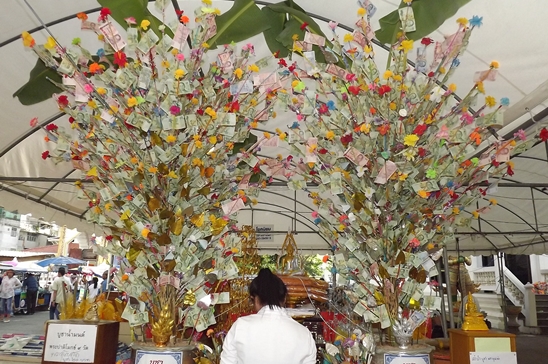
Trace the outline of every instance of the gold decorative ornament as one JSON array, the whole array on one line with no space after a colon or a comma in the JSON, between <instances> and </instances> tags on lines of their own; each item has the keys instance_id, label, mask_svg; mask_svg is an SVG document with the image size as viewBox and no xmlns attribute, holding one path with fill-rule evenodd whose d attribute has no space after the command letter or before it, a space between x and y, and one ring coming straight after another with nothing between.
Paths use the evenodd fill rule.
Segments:
<instances>
[{"instance_id":1,"label":"gold decorative ornament","mask_svg":"<svg viewBox=\"0 0 548 364\"><path fill-rule=\"evenodd\" d=\"M449 256L448 260L449 270L450 289L453 296L457 296L457 290L461 293L461 297L465 296L469 293L474 293L479 291L479 284L475 284L470 277L470 276L466 267L471 265L471 259L468 257L458 256L460 257Z\"/></svg>"},{"instance_id":2,"label":"gold decorative ornament","mask_svg":"<svg viewBox=\"0 0 548 364\"><path fill-rule=\"evenodd\" d=\"M308 276L304 273L303 265L303 261L298 253L298 246L292 233L289 231L284 240L280 256L278 260L278 275L282 280L288 289L288 293L286 299L286 305L291 308L310 301L314 301L324 303L328 301L327 291L328 289L328 283Z\"/></svg>"},{"instance_id":3,"label":"gold decorative ornament","mask_svg":"<svg viewBox=\"0 0 548 364\"><path fill-rule=\"evenodd\" d=\"M465 313L464 322L462 326L462 330L467 331L487 331L489 330L484 320L483 314L477 311L477 308L473 298L472 293L468 292L467 301L465 307Z\"/></svg>"},{"instance_id":4,"label":"gold decorative ornament","mask_svg":"<svg viewBox=\"0 0 548 364\"><path fill-rule=\"evenodd\" d=\"M239 259L235 260L239 273L238 277L230 281L224 290L228 290L230 297L230 304L222 306L220 310L224 312L224 317L219 320L219 330L228 331L233 323L231 316L235 315L240 316L253 313L253 307L248 303L249 295L248 288L251 281L250 277L255 276L260 269L261 261L258 251L255 229L251 226L243 225L238 235L241 237L240 246L240 250L237 254Z\"/></svg>"},{"instance_id":5,"label":"gold decorative ornament","mask_svg":"<svg viewBox=\"0 0 548 364\"><path fill-rule=\"evenodd\" d=\"M175 321L172 316L172 311L168 305L161 308L161 310L153 310L158 312L158 317L154 317L152 321L152 328L151 332L153 337L154 344L158 347L165 347L169 341L172 334Z\"/></svg>"},{"instance_id":6,"label":"gold decorative ornament","mask_svg":"<svg viewBox=\"0 0 548 364\"><path fill-rule=\"evenodd\" d=\"M98 312L98 305L94 303L95 304L92 304L86 313L83 319L84 321L89 322L96 322L100 321L99 315Z\"/></svg>"},{"instance_id":7,"label":"gold decorative ornament","mask_svg":"<svg viewBox=\"0 0 548 364\"><path fill-rule=\"evenodd\" d=\"M191 306L194 305L196 302L196 298L194 294L191 290L189 290L184 294L183 303L185 305Z\"/></svg>"},{"instance_id":8,"label":"gold decorative ornament","mask_svg":"<svg viewBox=\"0 0 548 364\"><path fill-rule=\"evenodd\" d=\"M288 232L283 242L281 254L278 260L278 270L285 273L294 271L299 269L298 254L298 248L296 242L292 233Z\"/></svg>"},{"instance_id":9,"label":"gold decorative ornament","mask_svg":"<svg viewBox=\"0 0 548 364\"><path fill-rule=\"evenodd\" d=\"M165 347L169 343L170 339L173 334L176 320L176 316L175 312L178 305L177 298L177 291L173 286L169 285L160 286L155 302L152 306L152 318L151 320L152 328L151 332L153 337L153 341L156 347Z\"/></svg>"}]
</instances>

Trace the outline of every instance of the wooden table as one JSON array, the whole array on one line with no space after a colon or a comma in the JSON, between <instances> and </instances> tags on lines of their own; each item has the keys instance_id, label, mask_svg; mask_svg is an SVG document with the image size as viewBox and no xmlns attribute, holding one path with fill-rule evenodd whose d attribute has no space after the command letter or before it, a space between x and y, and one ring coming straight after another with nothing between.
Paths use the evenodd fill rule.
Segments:
<instances>
[{"instance_id":1,"label":"wooden table","mask_svg":"<svg viewBox=\"0 0 548 364\"><path fill-rule=\"evenodd\" d=\"M475 338L509 338L510 342L510 348L512 352L516 352L515 335L501 331L496 330L480 331L464 331L460 329L449 329L450 339L450 343L451 363L456 364L470 364L470 353L476 351L476 347Z\"/></svg>"}]
</instances>

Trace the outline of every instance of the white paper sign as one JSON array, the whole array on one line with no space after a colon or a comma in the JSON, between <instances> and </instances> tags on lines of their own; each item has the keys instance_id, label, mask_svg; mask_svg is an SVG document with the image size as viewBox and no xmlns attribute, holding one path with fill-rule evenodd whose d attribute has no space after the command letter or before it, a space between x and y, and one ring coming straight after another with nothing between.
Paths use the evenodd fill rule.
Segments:
<instances>
[{"instance_id":1,"label":"white paper sign","mask_svg":"<svg viewBox=\"0 0 548 364\"><path fill-rule=\"evenodd\" d=\"M137 350L136 355L136 364L183 364L183 352L165 352L153 351Z\"/></svg>"},{"instance_id":2,"label":"white paper sign","mask_svg":"<svg viewBox=\"0 0 548 364\"><path fill-rule=\"evenodd\" d=\"M259 241L273 241L274 239L273 234L271 234L267 233L274 230L274 225L256 225L254 226L256 233L256 240Z\"/></svg>"},{"instance_id":3,"label":"white paper sign","mask_svg":"<svg viewBox=\"0 0 548 364\"><path fill-rule=\"evenodd\" d=\"M429 354L409 355L410 356L405 355L391 354L384 354L384 362L392 364L430 364Z\"/></svg>"},{"instance_id":4,"label":"white paper sign","mask_svg":"<svg viewBox=\"0 0 548 364\"><path fill-rule=\"evenodd\" d=\"M517 364L517 356L515 352L494 352L490 353L486 352L470 352L470 363L487 364L493 363L502 364Z\"/></svg>"},{"instance_id":5,"label":"white paper sign","mask_svg":"<svg viewBox=\"0 0 548 364\"><path fill-rule=\"evenodd\" d=\"M97 335L97 326L91 325L55 324L49 324L44 347L44 361L74 363L94 363L96 337Z\"/></svg>"}]
</instances>

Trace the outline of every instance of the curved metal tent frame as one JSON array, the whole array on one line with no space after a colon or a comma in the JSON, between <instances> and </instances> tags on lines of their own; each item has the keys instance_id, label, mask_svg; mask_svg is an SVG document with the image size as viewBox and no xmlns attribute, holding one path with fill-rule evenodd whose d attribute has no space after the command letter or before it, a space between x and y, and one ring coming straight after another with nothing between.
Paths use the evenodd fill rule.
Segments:
<instances>
[{"instance_id":1,"label":"curved metal tent frame","mask_svg":"<svg viewBox=\"0 0 548 364\"><path fill-rule=\"evenodd\" d=\"M46 219L60 221L86 232L101 231L98 227L86 223L83 219L87 207L84 201L79 201L73 183L81 178L80 172L72 169L70 165L54 166L51 162L40 160L40 153L48 148L39 131L50 123L67 124L67 117L56 111L56 105L47 101L26 108L10 95L27 80L29 73L37 59L19 44L20 33L28 29L39 42L45 41L45 30L22 0L5 0L12 15L0 23L0 61L7 78L0 88L0 107L3 111L0 119L4 128L0 138L0 204L11 210L18 209ZM455 76L458 89L467 90L474 72L485 69L493 57L502 63L498 81L487 87L495 97L508 96L517 102L505 112L505 127L498 131L498 135L504 138L522 129L529 135L536 134L548 116L548 70L544 65L548 50L539 46L548 30L548 26L533 0L523 0L517 8L512 0L500 0L495 8L485 0L472 0L430 37L438 40L454 31L454 19L458 16L484 15L485 25L474 33L467 51ZM544 141L523 154L515 156L517 173L487 187L490 194L477 206L486 207L491 197L499 203L467 229L459 228L459 251L486 254L500 251L525 254L546 252L548 245L548 171L548 144ZM311 219L305 216L314 210L305 193L295 193L284 188L284 181L276 181L260 196L258 206L242 212L241 222L255 224L270 220L280 234L288 228L288 218L291 230L307 236L309 249L329 250L329 242L318 235ZM101 9L96 0L27 0L54 35L64 44L69 44L72 36L82 36L74 14L84 11L92 17ZM313 0L300 0L299 4L325 29L328 20L338 21L340 29L350 31L355 21L355 0L332 2ZM378 9L373 21L374 28L379 18L396 8L398 3L385 0L372 0ZM194 9L198 1L172 0L173 9ZM253 39L258 57L269 53L260 35ZM290 122L276 119L266 123L262 128L271 131ZM224 11L230 8L232 0L214 0L213 3ZM41 121L34 127L28 127L28 120L36 116ZM93 38L82 35L83 44L93 43ZM284 151L275 148L267 153L272 156ZM491 41L502 34L506 41ZM486 144L478 147L477 156L486 148ZM512 20L505 9L512 8ZM256 1L263 5L276 1ZM279 202L268 200L275 195ZM284 206L281 201L292 201ZM381 50L388 47L377 44ZM448 248L456 250L456 244Z\"/></svg>"}]
</instances>

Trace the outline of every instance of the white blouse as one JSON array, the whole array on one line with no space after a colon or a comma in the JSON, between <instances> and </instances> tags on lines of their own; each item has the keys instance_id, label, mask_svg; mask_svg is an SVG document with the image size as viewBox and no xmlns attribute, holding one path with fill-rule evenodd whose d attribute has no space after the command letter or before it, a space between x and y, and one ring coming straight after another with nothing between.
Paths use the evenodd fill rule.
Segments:
<instances>
[{"instance_id":1,"label":"white blouse","mask_svg":"<svg viewBox=\"0 0 548 364\"><path fill-rule=\"evenodd\" d=\"M224 341L220 364L314 364L316 360L316 348L314 340L309 330L291 318L285 309L276 307L274 309L264 306L258 313L237 319L229 331Z\"/></svg>"},{"instance_id":2,"label":"white blouse","mask_svg":"<svg viewBox=\"0 0 548 364\"><path fill-rule=\"evenodd\" d=\"M15 277L13 277L9 278L7 275L2 278L2 282L0 286L0 298L5 298L5 299L14 297L15 293L15 288L21 287L22 285L20 281Z\"/></svg>"}]
</instances>

